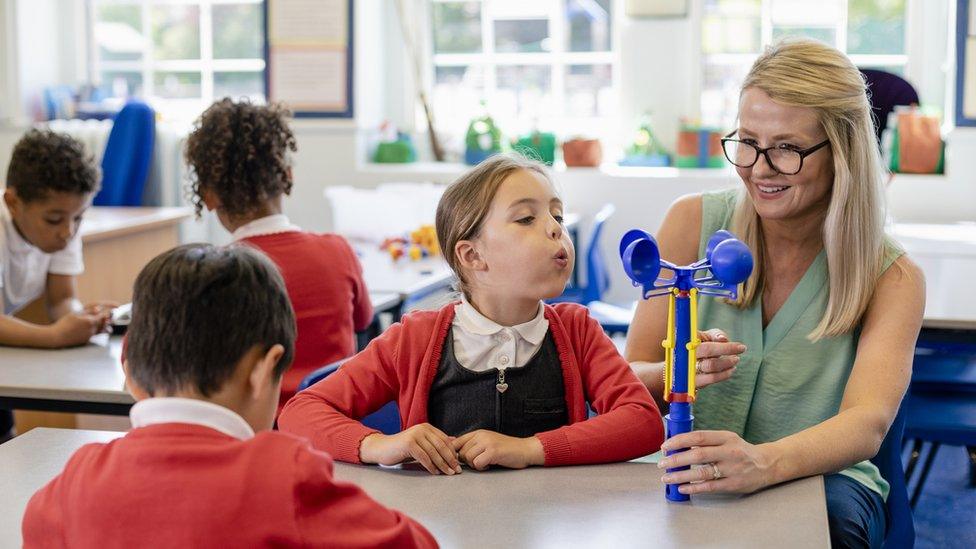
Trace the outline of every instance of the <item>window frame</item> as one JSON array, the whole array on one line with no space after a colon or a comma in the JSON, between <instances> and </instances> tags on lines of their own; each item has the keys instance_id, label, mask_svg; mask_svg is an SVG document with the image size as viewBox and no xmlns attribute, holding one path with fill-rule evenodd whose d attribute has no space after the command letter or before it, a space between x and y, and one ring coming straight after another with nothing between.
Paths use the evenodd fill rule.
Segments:
<instances>
[{"instance_id":1,"label":"window frame","mask_svg":"<svg viewBox=\"0 0 976 549\"><path fill-rule=\"evenodd\" d=\"M850 14L849 1L843 0L843 9L844 17L831 25L808 25L814 28L834 29L836 40L835 47L845 53L857 67L901 67L906 77L911 78L913 73L912 68L919 64L919 60L913 60L912 25L913 12L918 9L916 1L906 0L904 15L905 27L904 54L847 54L848 23ZM774 26L772 16L772 0L760 0L760 52L752 53L707 53L701 48L699 62L698 104L699 118L702 113L702 103L701 98L706 78L705 69L709 64L730 67L744 63L751 64L768 44L772 43ZM704 10L699 13L696 25L700 30L705 21ZM725 121L708 121L717 122L724 125Z\"/></svg>"},{"instance_id":2,"label":"window frame","mask_svg":"<svg viewBox=\"0 0 976 549\"><path fill-rule=\"evenodd\" d=\"M253 72L260 75L262 100L267 101L267 61L265 8L263 0L87 0L88 10L87 24L88 32L87 44L89 60L89 81L101 83L101 74L106 71L140 73L142 80L142 90L138 97L152 104L157 110L174 115L178 118L183 116L194 117L215 100L215 73L228 72ZM261 32L265 35L260 58L213 59L213 7L221 5L249 5L259 5L262 19ZM196 6L199 12L200 57L192 59L162 60L154 58L155 48L152 37L151 9L157 6ZM141 30L147 41L140 60L103 60L99 57L95 29L97 22L97 8L102 5L124 5L135 6L140 9ZM155 93L155 74L166 72L187 72L200 74L200 98L164 98Z\"/></svg>"},{"instance_id":3,"label":"window frame","mask_svg":"<svg viewBox=\"0 0 976 549\"><path fill-rule=\"evenodd\" d=\"M495 52L494 22L510 18L491 16L487 0L474 0L480 3L481 51L474 53L435 53L433 11L435 4L460 2L464 0L424 0L425 11L423 24L425 57L422 61L423 78L429 83L427 87L432 96L436 81L437 67L478 67L484 71L484 97L489 98L498 90L497 68L509 66L542 66L550 68L549 89L556 114L551 121L539 118L540 130L564 133L553 125L570 126L580 123L595 127L600 120L612 119L615 124L606 124L608 131L614 130L621 111L618 105L611 114L604 116L571 116L567 114L566 72L571 65L595 66L608 65L611 73L610 94L620 97L620 31L623 7L621 0L610 0L611 12L610 46L608 50L576 52L567 50L568 19L565 14L565 0L551 0L545 15L549 25L549 39L554 46L549 52ZM465 127L455 127L455 119L445 120L437 114L435 105L435 123L439 133L452 137L462 136L468 120L464 120ZM422 106L415 109L416 128L424 127L425 122ZM595 136L605 140L615 140L617 136L608 134ZM498 113L490 112L498 120ZM507 137L516 137L508 132Z\"/></svg>"}]
</instances>

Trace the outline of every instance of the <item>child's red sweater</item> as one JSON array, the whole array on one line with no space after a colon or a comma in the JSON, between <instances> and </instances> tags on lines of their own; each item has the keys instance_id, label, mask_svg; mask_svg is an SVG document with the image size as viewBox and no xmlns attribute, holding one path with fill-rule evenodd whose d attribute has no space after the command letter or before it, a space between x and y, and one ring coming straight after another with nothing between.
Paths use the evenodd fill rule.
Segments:
<instances>
[{"instance_id":1,"label":"child's red sweater","mask_svg":"<svg viewBox=\"0 0 976 549\"><path fill-rule=\"evenodd\" d=\"M307 442L278 432L262 432L248 440L240 440L210 428L196 424L168 423L136 428L114 442L82 446L69 460L63 472L35 494L27 505L22 525L25 548L69 547L103 549L110 547L392 547L401 548L438 546L429 532L410 518L378 503L357 487L334 479L332 458L310 448Z\"/></svg>"},{"instance_id":2,"label":"child's red sweater","mask_svg":"<svg viewBox=\"0 0 976 549\"><path fill-rule=\"evenodd\" d=\"M289 231L245 238L240 241L263 251L276 265L281 273L296 316L297 336L294 361L283 377L281 387L281 406L294 395L303 378L317 368L350 356L356 352L355 331L364 329L371 322L373 313L361 266L348 242L341 235L321 234L299 231Z\"/></svg>"},{"instance_id":3,"label":"child's red sweater","mask_svg":"<svg viewBox=\"0 0 976 549\"><path fill-rule=\"evenodd\" d=\"M407 315L329 377L298 394L286 404L278 420L279 429L310 438L314 447L327 451L339 460L358 463L360 442L375 431L357 421L393 400L398 402L403 429L427 422L429 391L437 371L443 346L454 316L455 303L438 310L418 312ZM545 305L545 314L560 357L570 425L535 435L543 444L546 466L613 462L631 459L657 451L663 441L663 426L659 411L649 393L585 307L574 304ZM599 416L587 419L587 401Z\"/></svg>"}]
</instances>

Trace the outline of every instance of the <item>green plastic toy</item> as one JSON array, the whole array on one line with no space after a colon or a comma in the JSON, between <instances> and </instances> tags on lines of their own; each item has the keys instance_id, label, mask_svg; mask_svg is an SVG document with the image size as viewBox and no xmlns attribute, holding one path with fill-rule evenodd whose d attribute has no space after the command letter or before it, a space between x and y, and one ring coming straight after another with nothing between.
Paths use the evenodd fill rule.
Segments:
<instances>
[{"instance_id":1,"label":"green plastic toy","mask_svg":"<svg viewBox=\"0 0 976 549\"><path fill-rule=\"evenodd\" d=\"M535 130L530 133L520 137L513 146L514 150L521 153L526 156L535 159L540 160L548 165L553 165L555 159L556 143L556 138L554 134L549 132L541 132Z\"/></svg>"}]
</instances>

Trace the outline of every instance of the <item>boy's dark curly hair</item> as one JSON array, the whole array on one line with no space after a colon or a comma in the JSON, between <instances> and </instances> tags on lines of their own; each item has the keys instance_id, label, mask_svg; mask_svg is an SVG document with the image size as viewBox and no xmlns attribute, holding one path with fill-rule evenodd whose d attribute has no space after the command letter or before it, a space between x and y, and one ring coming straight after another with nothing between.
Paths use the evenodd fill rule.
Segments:
<instances>
[{"instance_id":1,"label":"boy's dark curly hair","mask_svg":"<svg viewBox=\"0 0 976 549\"><path fill-rule=\"evenodd\" d=\"M52 192L59 192L84 195L96 192L99 188L100 172L92 156L85 148L83 144L66 134L61 134L50 131L31 129L14 146L7 172L6 185L14 190L19 198L25 202L31 202L45 198Z\"/></svg>"},{"instance_id":2,"label":"boy's dark curly hair","mask_svg":"<svg viewBox=\"0 0 976 549\"><path fill-rule=\"evenodd\" d=\"M203 208L202 192L209 189L217 194L225 211L232 216L242 216L257 210L265 201L283 194L289 194L293 184L286 153L297 150L296 140L286 120L292 115L283 105L273 103L266 106L255 105L246 100L237 102L225 97L211 105L199 118L186 143L186 159L191 169L190 197L198 217Z\"/></svg>"}]
</instances>

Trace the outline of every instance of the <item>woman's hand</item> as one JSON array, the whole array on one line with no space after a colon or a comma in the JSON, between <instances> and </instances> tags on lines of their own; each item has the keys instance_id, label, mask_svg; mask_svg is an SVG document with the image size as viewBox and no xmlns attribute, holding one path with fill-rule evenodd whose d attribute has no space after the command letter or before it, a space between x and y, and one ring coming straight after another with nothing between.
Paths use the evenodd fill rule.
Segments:
<instances>
[{"instance_id":1,"label":"woman's hand","mask_svg":"<svg viewBox=\"0 0 976 549\"><path fill-rule=\"evenodd\" d=\"M700 389L709 385L727 380L734 374L739 360L739 355L746 351L746 345L736 342L729 342L725 333L720 328L699 332L700 343L697 350L697 369L695 379L696 388Z\"/></svg>"},{"instance_id":2,"label":"woman's hand","mask_svg":"<svg viewBox=\"0 0 976 549\"><path fill-rule=\"evenodd\" d=\"M374 433L364 438L360 446L360 460L365 463L376 463L384 465L394 465L413 458L432 474L442 474L450 475L462 473L456 452L452 447L454 439L428 423L423 423L412 427L393 435Z\"/></svg>"},{"instance_id":3,"label":"woman's hand","mask_svg":"<svg viewBox=\"0 0 976 549\"><path fill-rule=\"evenodd\" d=\"M658 464L658 468L669 469L685 466L693 466L689 470L666 473L661 480L666 484L680 484L679 492L686 494L695 494L715 492L750 493L775 483L772 472L774 460L769 445L754 445L745 441L737 434L726 431L696 431L673 436L662 445L662 450L689 449L661 459Z\"/></svg>"},{"instance_id":4,"label":"woman's hand","mask_svg":"<svg viewBox=\"0 0 976 549\"><path fill-rule=\"evenodd\" d=\"M478 470L485 470L491 465L498 465L509 468L519 469L534 465L542 465L544 461L544 452L541 442L535 437L520 438L503 435L496 432L485 430L477 430L465 434L453 440L453 447L461 459L470 466Z\"/></svg>"}]
</instances>

